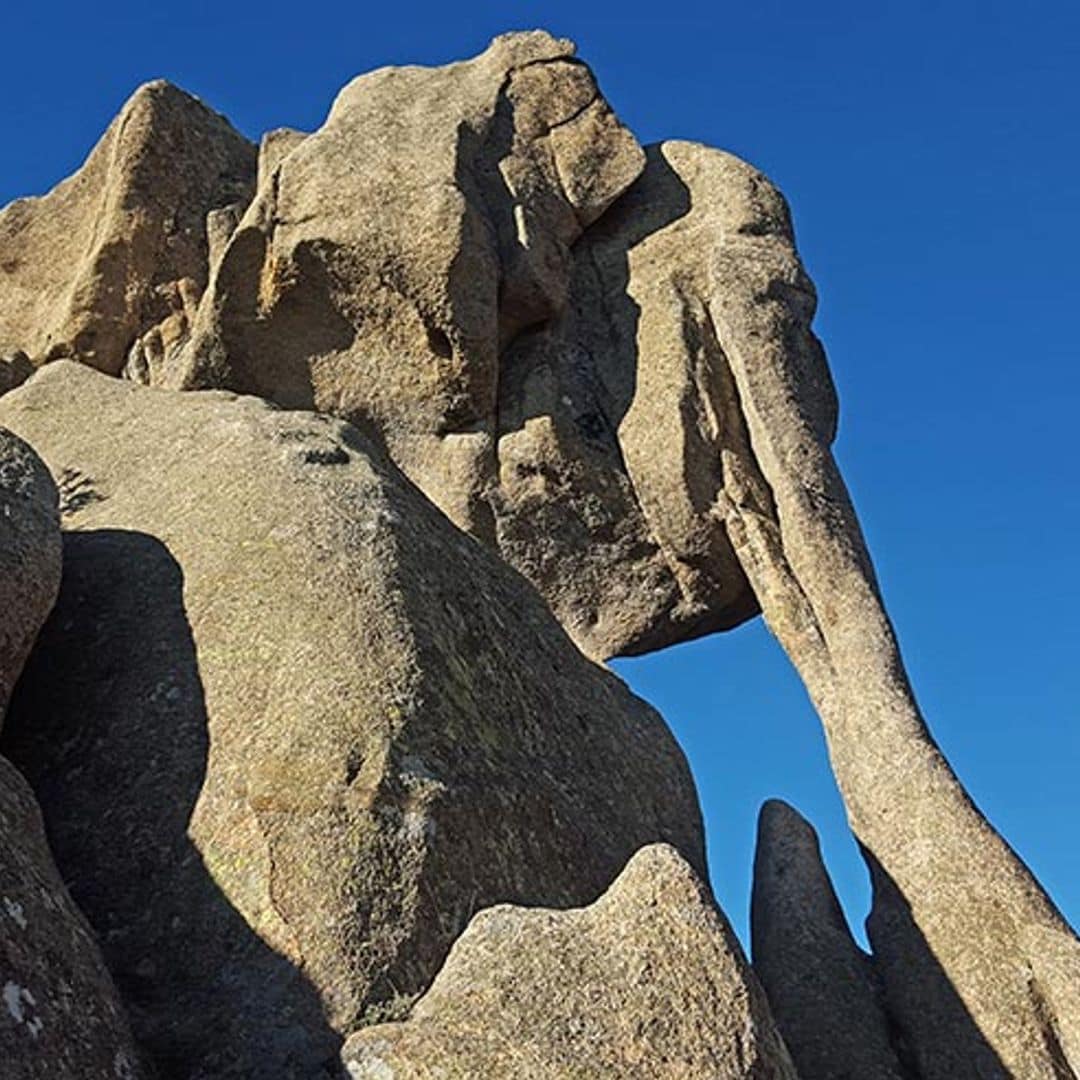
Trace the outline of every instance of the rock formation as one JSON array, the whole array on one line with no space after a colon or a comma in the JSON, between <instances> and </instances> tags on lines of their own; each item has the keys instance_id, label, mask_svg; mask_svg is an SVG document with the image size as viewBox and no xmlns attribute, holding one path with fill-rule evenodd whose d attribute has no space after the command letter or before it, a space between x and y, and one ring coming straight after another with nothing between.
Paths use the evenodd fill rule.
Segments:
<instances>
[{"instance_id":1,"label":"rock formation","mask_svg":"<svg viewBox=\"0 0 1080 1080\"><path fill-rule=\"evenodd\" d=\"M116 990L85 920L76 909L55 868L45 838L40 812L26 781L6 760L0 757L0 1070L5 1080L136 1080L142 1073ZM25 443L0 427L0 718L35 636L53 604L60 579L60 537L56 489L43 464Z\"/></svg>"},{"instance_id":2,"label":"rock formation","mask_svg":"<svg viewBox=\"0 0 1080 1080\"><path fill-rule=\"evenodd\" d=\"M641 855L604 899L596 901L640 846L666 840L704 873L698 808L685 762L659 717L583 657L642 651L734 625L761 611L800 672L824 724L834 771L874 881L870 960L851 943L807 824L774 806L763 817L755 900L756 959L805 1077L1066 1080L1080 1074L1080 943L1028 870L980 814L934 743L916 705L854 512L831 453L838 408L785 201L763 175L731 155L683 141L642 148L617 119L570 43L537 32L500 37L478 58L440 68L383 68L346 85L317 132L271 131L257 151L201 104L161 82L137 91L81 170L49 194L0 211L0 419L33 442L54 470L66 522L63 593L15 693L4 745L37 791L58 863L97 932L140 1036L166 1078L335 1075L341 1033L408 1013L477 909L504 902L583 911L495 912L476 921L408 1021L353 1035L348 1057L355 1074L428 1075L438 1054L460 1075L551 1069L631 1069L623 1054L662 1046L700 1070L789 1066L720 918L669 855ZM50 597L15 539L15 576L0 577L4 632L0 692L6 697ZM661 972L653 986L611 978L600 957ZM658 1015L686 999L697 1035ZM536 1000L569 1019L556 1033L539 1028ZM691 989L676 987L678 963L694 973Z\"/></svg>"},{"instance_id":3,"label":"rock formation","mask_svg":"<svg viewBox=\"0 0 1080 1080\"><path fill-rule=\"evenodd\" d=\"M153 82L136 90L78 172L43 197L19 199L0 213L0 354L21 349L36 366L59 357L71 357L115 375L128 363L141 372L156 368L185 336L207 276L206 215L215 208L250 199L256 168L255 148L200 102L165 82Z\"/></svg>"},{"instance_id":4,"label":"rock formation","mask_svg":"<svg viewBox=\"0 0 1080 1080\"><path fill-rule=\"evenodd\" d=\"M605 242L604 213L641 173L646 155L613 115L570 43L538 33L504 36L474 60L441 68L385 69L357 78L340 93L324 126L312 135L274 131L263 140L258 194L229 240L200 307L192 340L152 381L190 388L222 387L339 415L376 434L405 473L459 525L492 544L538 587L575 640L592 656L639 651L740 622L758 610L719 523L704 519L708 504L694 474L703 448L678 410L686 388L675 384L633 413L631 446L620 424L634 397L635 304L627 289L630 244L685 211L677 192L655 209L632 199L628 230ZM646 291L657 276L651 248L637 261ZM710 457L700 484L707 489L717 473Z\"/></svg>"},{"instance_id":5,"label":"rock formation","mask_svg":"<svg viewBox=\"0 0 1080 1080\"><path fill-rule=\"evenodd\" d=\"M771 800L761 810L753 878L752 947L754 970L765 989L777 1025L802 1080L905 1080L908 1075L900 1065L871 958L855 944L822 861L818 840L811 826L786 804Z\"/></svg>"},{"instance_id":6,"label":"rock formation","mask_svg":"<svg viewBox=\"0 0 1080 1080\"><path fill-rule=\"evenodd\" d=\"M219 393L181 393L144 388L61 361L0 400L0 420L35 443L60 481L67 530L63 590L13 702L6 748L39 793L57 858L78 902L99 932L136 1027L166 1076L251 1076L268 1056L280 1077L316 1075L335 1058L336 1036L368 1018L401 1012L434 976L450 945L475 911L501 901L562 907L592 902L644 843L670 841L703 873L700 817L686 761L660 718L576 650L527 583L476 541L459 532L347 423Z\"/></svg>"},{"instance_id":7,"label":"rock formation","mask_svg":"<svg viewBox=\"0 0 1080 1080\"><path fill-rule=\"evenodd\" d=\"M590 907L564 912L499 906L478 914L455 944L442 970L407 1022L369 1027L348 1040L343 1056L353 1080L377 1080L384 1077L453 1080L476 1077L559 1078L707 1077L717 1080L795 1080L795 1070L772 1021L764 998L730 929L690 867L670 846L655 845L640 850L607 892Z\"/></svg>"}]
</instances>

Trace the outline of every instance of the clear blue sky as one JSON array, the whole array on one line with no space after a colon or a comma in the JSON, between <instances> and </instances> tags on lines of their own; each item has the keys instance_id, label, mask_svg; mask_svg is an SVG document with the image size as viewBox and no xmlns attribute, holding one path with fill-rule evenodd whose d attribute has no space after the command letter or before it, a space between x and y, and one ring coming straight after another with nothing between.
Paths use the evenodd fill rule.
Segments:
<instances>
[{"instance_id":1,"label":"clear blue sky","mask_svg":"<svg viewBox=\"0 0 1080 1080\"><path fill-rule=\"evenodd\" d=\"M864 524L919 697L939 741L983 809L1024 856L1074 923L1080 920L1080 667L1078 657L1080 498L1076 446L1080 415L1080 209L1080 4L1073 2L736 3L348 4L347 3L17 4L5 12L4 89L0 97L0 201L45 190L75 167L135 85L162 76L205 98L252 138L271 126L317 127L338 87L356 73L388 63L435 63L472 55L496 32L539 25L575 39L617 111L643 141L682 136L733 150L773 176L792 203L801 251L822 297L817 327L828 349L843 405L838 451ZM847 833L814 715L778 648L759 624L616 667L633 687L660 707L690 754L707 817L714 888L734 923L745 934L755 816L765 797L785 797L815 821L848 912L860 924L867 904L866 874Z\"/></svg>"}]
</instances>

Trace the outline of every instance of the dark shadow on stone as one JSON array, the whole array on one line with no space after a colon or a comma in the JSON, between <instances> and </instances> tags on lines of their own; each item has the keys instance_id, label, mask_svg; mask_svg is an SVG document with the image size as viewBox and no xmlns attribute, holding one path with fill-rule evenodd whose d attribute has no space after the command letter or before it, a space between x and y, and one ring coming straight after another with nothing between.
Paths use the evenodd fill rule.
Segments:
<instances>
[{"instance_id":1,"label":"dark shadow on stone","mask_svg":"<svg viewBox=\"0 0 1080 1080\"><path fill-rule=\"evenodd\" d=\"M166 547L151 535L132 531L104 530L65 533L61 595L17 686L5 724L2 749L28 778L40 803L54 856L71 894L98 934L106 961L127 1004L136 1036L166 1080L226 1080L268 1075L296 1080L337 1077L340 1038L327 1026L316 991L294 965L263 943L221 892L186 830L203 783L209 750L206 709L193 638L184 609L182 571Z\"/></svg>"},{"instance_id":2,"label":"dark shadow on stone","mask_svg":"<svg viewBox=\"0 0 1080 1080\"><path fill-rule=\"evenodd\" d=\"M866 925L876 968L882 981L885 1005L894 1030L894 1045L903 1065L912 1076L933 1080L1010 1080L1013 1076L984 1036L933 953L913 917L910 905L896 883L868 849L859 845L872 877L874 903ZM910 1022L917 1016L917 1028Z\"/></svg>"}]
</instances>

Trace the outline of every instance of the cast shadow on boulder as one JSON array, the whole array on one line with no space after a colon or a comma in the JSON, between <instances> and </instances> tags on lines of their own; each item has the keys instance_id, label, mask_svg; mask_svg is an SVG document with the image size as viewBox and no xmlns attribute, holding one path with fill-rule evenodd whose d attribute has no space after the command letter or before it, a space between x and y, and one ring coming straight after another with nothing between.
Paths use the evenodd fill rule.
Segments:
<instances>
[{"instance_id":1,"label":"cast shadow on boulder","mask_svg":"<svg viewBox=\"0 0 1080 1080\"><path fill-rule=\"evenodd\" d=\"M194 644L184 607L182 570L163 543L146 533L108 529L64 534L64 572L60 597L14 693L3 736L3 750L29 779L41 805L55 859L75 901L91 922L130 1014L134 1032L164 1078L250 1076L272 1061L275 1076L308 1080L339 1075L339 1038L325 1021L318 996L297 967L265 945L228 901L186 831L203 783L209 752L206 707ZM229 1006L213 1016L189 1005L206 999L206 983L212 983ZM215 936L221 947L190 949L191 940ZM198 959L216 955L227 959L213 970L200 968ZM124 843L116 843L115 830L124 830Z\"/></svg>"},{"instance_id":2,"label":"cast shadow on boulder","mask_svg":"<svg viewBox=\"0 0 1080 1080\"><path fill-rule=\"evenodd\" d=\"M876 964L903 962L905 975L901 981L885 980L884 991L886 1011L893 1023L894 1048L907 1073L913 1077L940 1080L950 1077L978 1080L1011 1080L1014 1074L1006 1067L975 1021L917 925L905 896L871 851L859 845L873 882L874 904L866 925ZM897 1014L909 1014L913 1007L921 1013L923 1030L915 1037L896 1022ZM1072 1080L1073 1074L1058 1051L1063 1065L1062 1080ZM897 995L902 994L907 1000L898 1002Z\"/></svg>"}]
</instances>

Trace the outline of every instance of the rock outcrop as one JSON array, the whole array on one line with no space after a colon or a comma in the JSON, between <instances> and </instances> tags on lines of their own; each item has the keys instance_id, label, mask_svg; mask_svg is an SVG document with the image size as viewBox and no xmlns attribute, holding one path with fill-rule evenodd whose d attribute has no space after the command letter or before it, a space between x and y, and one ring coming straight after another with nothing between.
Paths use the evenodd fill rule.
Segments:
<instances>
[{"instance_id":1,"label":"rock outcrop","mask_svg":"<svg viewBox=\"0 0 1080 1080\"><path fill-rule=\"evenodd\" d=\"M54 363L0 401L0 420L35 441L60 481L67 526L63 589L12 706L6 748L39 793L59 865L102 940L137 1030L166 1076L259 1076L259 1063L275 1062L275 1077L309 1077L336 1060L337 1032L404 1009L437 972L452 942L476 910L501 901L562 907L592 902L642 844L669 841L703 872L701 821L686 761L659 716L576 650L527 583L478 542L459 532L349 425L326 417L276 411L256 399L146 389L70 363Z\"/></svg>"},{"instance_id":2,"label":"rock outcrop","mask_svg":"<svg viewBox=\"0 0 1080 1080\"><path fill-rule=\"evenodd\" d=\"M370 1027L349 1038L343 1056L353 1080L497 1077L533 1078L640 1077L670 1078L705 1077L721 1080L795 1080L795 1072L760 989L729 926L690 867L671 847L655 844L637 853L608 891L591 906L578 910L554 911L501 906L479 913L454 945L447 962L407 1022Z\"/></svg>"},{"instance_id":3,"label":"rock outcrop","mask_svg":"<svg viewBox=\"0 0 1080 1080\"><path fill-rule=\"evenodd\" d=\"M86 921L73 904L54 865L45 838L40 812L25 779L4 759L0 757L0 1072L6 1080L135 1080L142 1075L120 1001ZM43 463L23 441L0 427L0 719L31 646L54 601L60 581L60 534L56 489Z\"/></svg>"},{"instance_id":4,"label":"rock outcrop","mask_svg":"<svg viewBox=\"0 0 1080 1080\"><path fill-rule=\"evenodd\" d=\"M549 612L589 657L644 651L736 624L761 610L802 676L824 724L834 771L873 879L872 964L851 943L807 825L774 807L763 822L755 917L761 969L806 1075L1063 1080L1080 1074L1080 943L1029 870L979 813L929 734L908 682L859 525L831 451L838 409L786 203L765 177L734 156L682 141L642 148L616 118L571 44L538 32L500 37L478 58L440 68L385 68L350 82L317 132L271 131L258 151L195 100L161 82L138 90L79 172L42 199L21 200L0 213L0 418L36 444L54 470L68 527L62 595L17 689L4 744L37 790L60 867L98 933L138 1029L167 1079L260 1076L268 1059L282 1078L334 1074L341 1033L408 1011L475 910L499 902L562 907L593 903L641 845L669 841L703 873L699 813L685 762L660 719L576 650ZM663 957L641 936L621 941L596 911L638 912L641 865L683 881L652 854L595 907L565 915L500 911L477 922L408 1023L353 1037L352 1068L425 1070L436 1051L461 1070L520 1050L550 1064L598 1032L588 1073L625 1050L621 1018L649 1014L648 986L622 991L595 966L599 954ZM1 439L4 515L0 524L0 709L53 596L57 537L51 510L23 512L49 486L19 443ZM474 993L516 996L521 1047L496 1048L501 1014L475 1040L463 980L508 924L539 935L536 955L509 942ZM643 1027L643 1035L727 1063L731 1024L762 1015L714 914L721 983L750 993L695 1046L682 1029ZM530 993L581 1017L582 1027L552 1041L526 1010ZM546 949L579 966L580 985L557 987ZM9 793L31 850L44 850L16 784Z\"/></svg>"},{"instance_id":5,"label":"rock outcrop","mask_svg":"<svg viewBox=\"0 0 1080 1080\"><path fill-rule=\"evenodd\" d=\"M696 407L680 382L634 387L638 343L636 291L650 294L670 268L653 260L672 255L679 242L629 251L648 232L686 212L681 187L664 191L660 206L633 199L613 238L599 219L642 171L646 156L614 116L570 43L537 33L506 35L476 59L442 68L389 68L356 78L339 95L324 126L310 136L280 130L263 139L258 194L229 239L203 298L191 343L149 381L190 388L223 387L341 416L376 434L405 473L459 525L493 545L538 587L575 640L593 657L639 651L738 623L756 612L756 604L718 523L705 517L716 468L696 429L708 419L679 411Z\"/></svg>"},{"instance_id":6,"label":"rock outcrop","mask_svg":"<svg viewBox=\"0 0 1080 1080\"><path fill-rule=\"evenodd\" d=\"M161 364L186 336L207 277L206 216L214 208L250 199L256 171L256 150L225 121L188 94L164 82L151 82L135 92L79 170L45 196L17 200L0 213L0 353L23 350L35 366L65 356L117 375L128 362L143 371Z\"/></svg>"},{"instance_id":7,"label":"rock outcrop","mask_svg":"<svg viewBox=\"0 0 1080 1080\"><path fill-rule=\"evenodd\" d=\"M222 385L298 408L315 408L376 428L405 472L456 521L481 532L491 527L483 496L494 458L493 424L501 347L523 328L551 318L565 304L572 242L639 174L643 155L635 139L615 120L587 68L572 59L573 45L537 32L504 36L474 60L438 68L387 68L358 77L340 92L323 127L307 138L274 134L264 144L261 189L233 235L213 278L179 382L186 386Z\"/></svg>"},{"instance_id":8,"label":"rock outcrop","mask_svg":"<svg viewBox=\"0 0 1080 1080\"><path fill-rule=\"evenodd\" d=\"M766 992L777 1025L802 1080L908 1080L897 1055L872 960L854 942L823 863L817 837L810 825L787 804L770 800L761 810L754 870L751 922L753 967Z\"/></svg>"}]
</instances>

